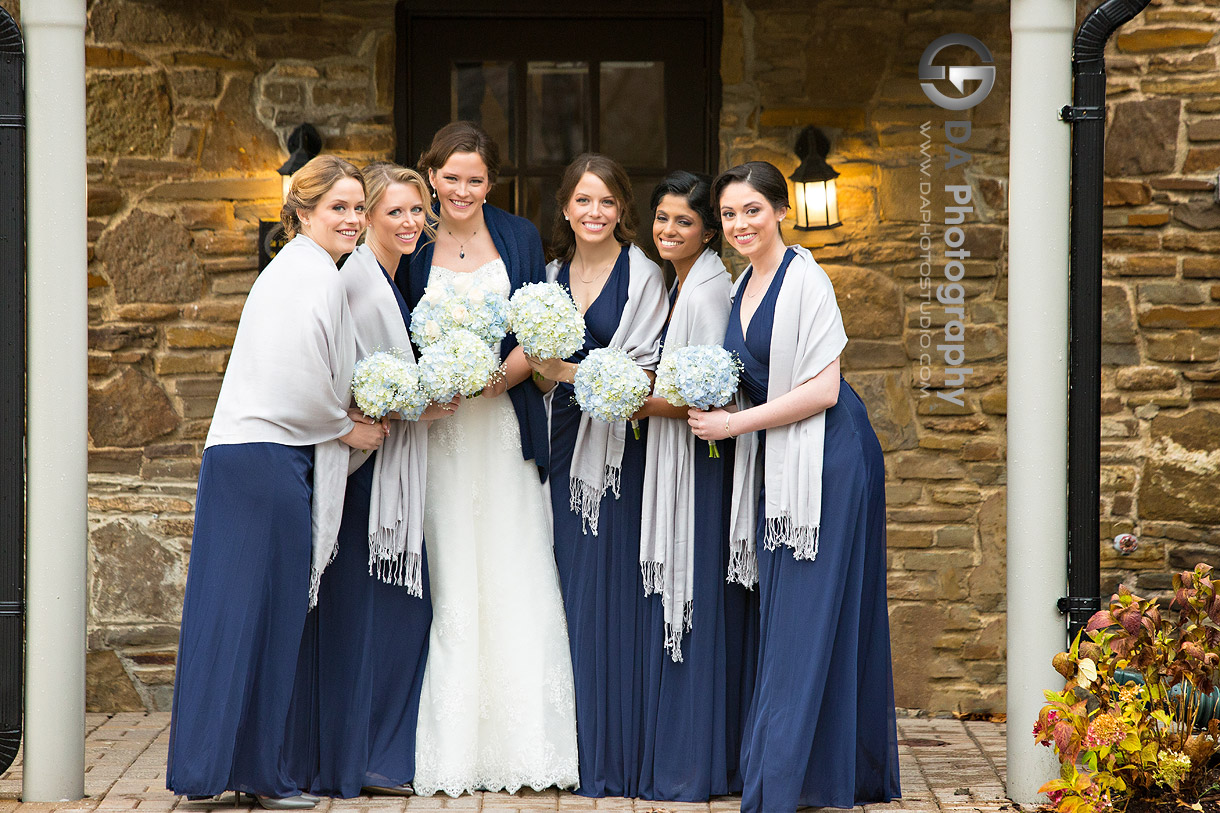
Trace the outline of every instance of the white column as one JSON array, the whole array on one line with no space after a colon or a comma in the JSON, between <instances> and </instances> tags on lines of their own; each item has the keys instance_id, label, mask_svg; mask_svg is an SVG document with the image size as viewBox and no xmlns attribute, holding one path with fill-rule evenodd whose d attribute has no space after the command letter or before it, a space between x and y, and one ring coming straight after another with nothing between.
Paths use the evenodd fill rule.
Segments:
<instances>
[{"instance_id":1,"label":"white column","mask_svg":"<svg viewBox=\"0 0 1220 813\"><path fill-rule=\"evenodd\" d=\"M84 797L84 697L87 529L87 288L85 74L84 56L85 0L38 0L21 4L21 20L27 49L27 154L28 462L27 635L23 772L23 799L28 802L75 800Z\"/></svg>"},{"instance_id":2,"label":"white column","mask_svg":"<svg viewBox=\"0 0 1220 813\"><path fill-rule=\"evenodd\" d=\"M1070 161L1070 127L1057 119L1057 109L1071 102L1071 50L1076 4L1071 0L1013 0L1011 7L1012 48L1009 201L1009 301L1007 411L1007 777L1009 797L1022 804L1036 802L1038 787L1059 774L1053 752L1035 743L1030 733L1047 689L1062 687L1062 680L1051 667L1052 655L1064 649L1065 621L1056 608L1056 600L1066 594L1067 388Z\"/></svg>"}]
</instances>

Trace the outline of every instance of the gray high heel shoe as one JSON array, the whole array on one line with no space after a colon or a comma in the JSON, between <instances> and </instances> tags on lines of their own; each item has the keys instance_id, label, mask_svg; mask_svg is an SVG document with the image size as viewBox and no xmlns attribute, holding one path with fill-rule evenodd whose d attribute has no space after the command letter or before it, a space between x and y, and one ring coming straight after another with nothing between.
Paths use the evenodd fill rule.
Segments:
<instances>
[{"instance_id":1,"label":"gray high heel shoe","mask_svg":"<svg viewBox=\"0 0 1220 813\"><path fill-rule=\"evenodd\" d=\"M258 795L256 798L259 806L267 810L302 810L313 809L317 803L317 797L308 797L302 793L294 797L277 798Z\"/></svg>"},{"instance_id":2,"label":"gray high heel shoe","mask_svg":"<svg viewBox=\"0 0 1220 813\"><path fill-rule=\"evenodd\" d=\"M381 795L390 796L398 796L405 797L414 795L414 789L410 782L395 786L363 786L361 790L364 793L373 796Z\"/></svg>"}]
</instances>

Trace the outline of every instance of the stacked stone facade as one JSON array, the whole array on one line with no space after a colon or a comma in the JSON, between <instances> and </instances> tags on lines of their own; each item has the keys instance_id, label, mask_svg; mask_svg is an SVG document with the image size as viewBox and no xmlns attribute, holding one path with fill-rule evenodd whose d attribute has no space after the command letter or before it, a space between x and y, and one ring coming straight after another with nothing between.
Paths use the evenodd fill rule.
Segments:
<instances>
[{"instance_id":1,"label":"stacked stone facade","mask_svg":"<svg viewBox=\"0 0 1220 813\"><path fill-rule=\"evenodd\" d=\"M194 490L203 444L246 293L256 277L259 219L278 219L286 136L305 120L318 127L327 149L360 164L392 154L393 2L178 3L98 0L89 7L87 62L90 264L90 632L91 707L167 709L173 680L174 652L191 537Z\"/></svg>"},{"instance_id":2,"label":"stacked stone facade","mask_svg":"<svg viewBox=\"0 0 1220 813\"><path fill-rule=\"evenodd\" d=\"M833 278L849 336L844 373L869 406L887 461L891 621L898 704L936 711L1000 711L1004 696L1006 259L1009 7L996 0L933 3L926 0L724 0L722 45L721 166L762 157L791 172L795 135L805 124L819 125L831 138L843 226L829 231L800 233ZM319 126L327 149L361 162L393 154L394 0L268 0L187 4L165 0L93 0L87 36L90 264L90 704L96 708L168 708L200 453L244 298L256 275L258 220L277 216L285 136L303 120ZM1220 212L1208 187L1220 163L1220 80L1214 43L1220 5L1156 1L1110 43L1111 89L1106 192L1103 462L1103 590L1122 580L1148 592L1165 589L1172 569L1215 558L1220 518L1220 406ZM930 104L916 77L919 56L934 38L950 32L970 33L992 50L998 80L985 102L955 114ZM944 281L946 208L963 201L962 365L960 405L933 394L946 385L945 359L935 351L954 317L928 291ZM1122 558L1104 542L1124 530L1140 535L1140 550ZM921 237L933 253L925 270Z\"/></svg>"}]
</instances>

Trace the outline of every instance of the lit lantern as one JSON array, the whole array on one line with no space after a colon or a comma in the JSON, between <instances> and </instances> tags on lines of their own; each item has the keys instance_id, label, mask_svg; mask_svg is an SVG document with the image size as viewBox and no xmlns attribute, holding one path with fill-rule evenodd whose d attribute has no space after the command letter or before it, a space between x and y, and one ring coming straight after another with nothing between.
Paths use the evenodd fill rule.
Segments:
<instances>
[{"instance_id":1,"label":"lit lantern","mask_svg":"<svg viewBox=\"0 0 1220 813\"><path fill-rule=\"evenodd\" d=\"M290 154L289 158L277 171L282 177L282 202L287 199L291 186L292 175L321 151L321 136L313 125L304 122L293 130L286 141ZM259 225L259 247L258 267L261 271L287 242L286 235L279 220L261 219Z\"/></svg>"},{"instance_id":2,"label":"lit lantern","mask_svg":"<svg viewBox=\"0 0 1220 813\"><path fill-rule=\"evenodd\" d=\"M842 225L838 213L836 182L839 173L825 162L829 149L829 140L817 127L809 126L801 131L796 143L796 153L802 162L789 177L794 182L796 202L796 229L809 231L832 228Z\"/></svg>"}]
</instances>

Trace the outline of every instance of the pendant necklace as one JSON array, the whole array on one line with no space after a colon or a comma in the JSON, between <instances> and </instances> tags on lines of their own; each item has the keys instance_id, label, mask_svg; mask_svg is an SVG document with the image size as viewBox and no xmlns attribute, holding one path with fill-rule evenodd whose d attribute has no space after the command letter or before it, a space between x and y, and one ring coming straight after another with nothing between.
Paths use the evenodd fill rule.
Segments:
<instances>
[{"instance_id":1,"label":"pendant necklace","mask_svg":"<svg viewBox=\"0 0 1220 813\"><path fill-rule=\"evenodd\" d=\"M464 241L460 241L459 246L459 259L464 259L465 256L464 251L464 243L473 240L481 227L477 227L473 233ZM454 239L458 239L447 226L445 231Z\"/></svg>"}]
</instances>

